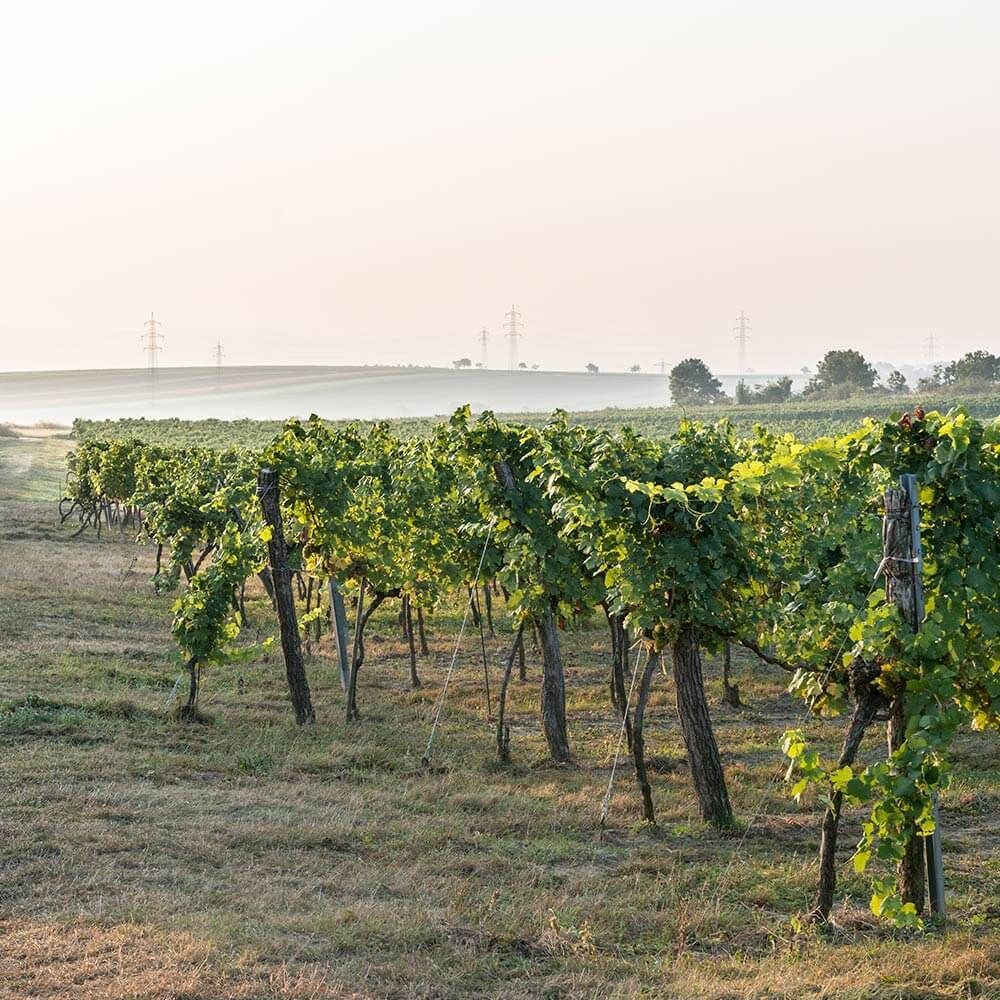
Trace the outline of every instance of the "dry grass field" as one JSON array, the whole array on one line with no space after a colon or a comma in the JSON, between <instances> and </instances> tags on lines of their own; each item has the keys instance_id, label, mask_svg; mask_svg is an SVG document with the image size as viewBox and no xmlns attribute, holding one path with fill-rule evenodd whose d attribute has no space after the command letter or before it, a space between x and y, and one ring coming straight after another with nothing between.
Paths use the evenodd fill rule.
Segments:
<instances>
[{"instance_id":1,"label":"dry grass field","mask_svg":"<svg viewBox=\"0 0 1000 1000\"><path fill-rule=\"evenodd\" d=\"M1000 750L995 739L960 739L956 779L941 799L950 915L948 926L912 936L879 926L867 911L867 884L852 873L848 854L860 817L848 823L836 926L820 935L797 925L813 891L819 815L816 805L795 806L778 780L780 731L804 719L777 672L741 655L735 663L745 708L721 707L717 663L706 664L714 718L740 829L720 835L699 823L666 677L658 678L647 729L660 827L643 827L630 766L620 765L607 829L597 822L618 736L606 694L607 640L602 621L564 634L570 732L578 766L560 770L547 765L537 717L538 659L529 645L527 683L512 683L512 768L497 767L492 727L486 719L478 637L466 634L428 771L419 763L457 632L458 608L445 609L430 621L431 656L420 661L423 689L409 691L406 652L390 609L376 623L361 680L361 723L346 725L334 650L324 637L307 663L319 720L309 729L294 726L278 656L204 673L202 725L171 722L165 712L179 668L169 636L171 598L151 593L152 550L112 534L98 540L57 525L55 445L48 441L18 447L20 474L0 442L4 478L0 517L0 996L3 1000L402 997L702 997L962 998L1000 996ZM264 635L274 630L268 604L256 592L250 605L252 624ZM494 681L510 637L486 640ZM833 746L840 726L808 721L807 731Z\"/></svg>"}]
</instances>

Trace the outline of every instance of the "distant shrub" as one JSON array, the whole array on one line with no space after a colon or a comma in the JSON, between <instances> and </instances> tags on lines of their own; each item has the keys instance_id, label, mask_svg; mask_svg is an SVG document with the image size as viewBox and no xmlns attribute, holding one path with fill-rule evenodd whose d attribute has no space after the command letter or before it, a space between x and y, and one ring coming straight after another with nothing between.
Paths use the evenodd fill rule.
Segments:
<instances>
[{"instance_id":1,"label":"distant shrub","mask_svg":"<svg viewBox=\"0 0 1000 1000\"><path fill-rule=\"evenodd\" d=\"M774 381L764 384L756 384L753 389L748 388L743 380L737 384L735 396L735 402L740 405L746 405L754 403L779 403L786 402L792 397L792 379L786 375Z\"/></svg>"}]
</instances>

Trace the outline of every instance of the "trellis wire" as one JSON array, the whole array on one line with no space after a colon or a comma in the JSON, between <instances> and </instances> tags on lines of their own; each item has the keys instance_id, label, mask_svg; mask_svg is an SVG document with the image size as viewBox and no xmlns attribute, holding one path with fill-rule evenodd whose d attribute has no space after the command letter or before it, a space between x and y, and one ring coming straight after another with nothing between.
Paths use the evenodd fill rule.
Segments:
<instances>
[{"instance_id":1,"label":"trellis wire","mask_svg":"<svg viewBox=\"0 0 1000 1000\"><path fill-rule=\"evenodd\" d=\"M164 705L164 711L168 710L174 702L177 696L180 687L185 677L183 672L178 675L178 676Z\"/></svg>"}]
</instances>

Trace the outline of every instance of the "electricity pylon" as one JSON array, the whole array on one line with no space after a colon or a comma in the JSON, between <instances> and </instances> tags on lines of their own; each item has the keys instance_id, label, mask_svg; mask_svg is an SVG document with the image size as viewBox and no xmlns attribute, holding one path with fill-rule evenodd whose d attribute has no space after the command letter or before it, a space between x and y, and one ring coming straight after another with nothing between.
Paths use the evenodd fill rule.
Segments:
<instances>
[{"instance_id":1,"label":"electricity pylon","mask_svg":"<svg viewBox=\"0 0 1000 1000\"><path fill-rule=\"evenodd\" d=\"M505 320L504 327L509 344L508 371L516 371L518 364L518 340L522 335L523 324L520 312L512 305L511 310L505 314Z\"/></svg>"},{"instance_id":2,"label":"electricity pylon","mask_svg":"<svg viewBox=\"0 0 1000 1000\"><path fill-rule=\"evenodd\" d=\"M935 360L935 340L933 330L929 335L926 341L926 346L928 354L928 362L933 367Z\"/></svg>"},{"instance_id":3,"label":"electricity pylon","mask_svg":"<svg viewBox=\"0 0 1000 1000\"><path fill-rule=\"evenodd\" d=\"M485 370L488 366L488 347L489 333L485 326L480 332L479 336L480 350L480 366Z\"/></svg>"},{"instance_id":4,"label":"electricity pylon","mask_svg":"<svg viewBox=\"0 0 1000 1000\"><path fill-rule=\"evenodd\" d=\"M746 372L747 362L747 343L751 330L748 317L747 318L742 310L737 320L737 324L733 329L738 345L738 357L737 376L740 380Z\"/></svg>"},{"instance_id":5,"label":"electricity pylon","mask_svg":"<svg viewBox=\"0 0 1000 1000\"><path fill-rule=\"evenodd\" d=\"M148 356L148 370L154 378L158 367L158 353L162 348L163 335L159 333L160 322L155 320L155 315L151 312L150 319L144 323L144 332L140 336L140 341Z\"/></svg>"},{"instance_id":6,"label":"electricity pylon","mask_svg":"<svg viewBox=\"0 0 1000 1000\"><path fill-rule=\"evenodd\" d=\"M216 345L214 352L213 352L216 364L216 373L217 379L221 381L223 370L223 362L224 350L220 340Z\"/></svg>"}]
</instances>

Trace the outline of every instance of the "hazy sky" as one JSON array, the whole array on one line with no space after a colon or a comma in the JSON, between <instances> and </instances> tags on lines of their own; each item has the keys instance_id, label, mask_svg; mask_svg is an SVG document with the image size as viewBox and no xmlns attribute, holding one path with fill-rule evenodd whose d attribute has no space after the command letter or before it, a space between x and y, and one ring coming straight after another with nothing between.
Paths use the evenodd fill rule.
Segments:
<instances>
[{"instance_id":1,"label":"hazy sky","mask_svg":"<svg viewBox=\"0 0 1000 1000\"><path fill-rule=\"evenodd\" d=\"M152 309L164 323L164 364L207 363L219 336L232 363L444 362L476 354L475 335L484 324L493 332L491 362L503 365L500 323L513 301L528 322L521 357L548 367L624 367L697 354L721 371L735 369L734 317L743 308L754 323L749 362L760 372L810 364L829 346L857 346L874 360L921 361L932 330L946 355L1000 346L997 286L1000 243L1000 5L993 3L642 3L304 2L3 3L0 33L0 369L141 365L137 334Z\"/></svg>"}]
</instances>

